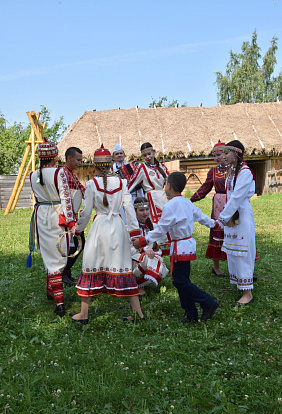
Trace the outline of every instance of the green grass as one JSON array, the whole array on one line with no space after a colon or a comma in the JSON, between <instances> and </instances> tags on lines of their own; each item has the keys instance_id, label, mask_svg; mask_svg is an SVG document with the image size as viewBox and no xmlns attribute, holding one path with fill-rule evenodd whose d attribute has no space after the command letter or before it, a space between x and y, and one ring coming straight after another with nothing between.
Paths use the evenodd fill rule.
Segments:
<instances>
[{"instance_id":1,"label":"green grass","mask_svg":"<svg viewBox=\"0 0 282 414\"><path fill-rule=\"evenodd\" d=\"M195 224L194 236L197 241L198 260L192 263L191 280L219 300L221 304L213 319L205 323L181 325L178 320L182 313L176 291L168 275L160 287L150 289L149 294L142 302L142 308L147 318L145 323L124 323L120 317L130 313L129 301L102 295L92 300L90 307L90 325L73 324L68 316L60 318L53 314L54 304L46 300L45 273L41 256L34 253L32 269L25 268L28 251L28 233L31 210L17 210L6 216L0 212L2 233L0 283L0 353L0 413L116 413L120 414L219 413L282 413L281 376L281 210L282 194L259 197L252 201L256 224L257 249L260 259L256 264L255 273L258 277L254 291L255 302L252 306L236 309L230 305L241 296L226 278L216 278L211 273L212 263L204 258L209 232L205 227ZM74 288L65 288L65 302L68 312L77 312L80 308L80 301ZM212 200L206 199L197 204L206 214L210 214ZM81 262L79 258L73 273L79 275ZM223 263L222 268L227 272L227 264Z\"/></svg>"}]
</instances>

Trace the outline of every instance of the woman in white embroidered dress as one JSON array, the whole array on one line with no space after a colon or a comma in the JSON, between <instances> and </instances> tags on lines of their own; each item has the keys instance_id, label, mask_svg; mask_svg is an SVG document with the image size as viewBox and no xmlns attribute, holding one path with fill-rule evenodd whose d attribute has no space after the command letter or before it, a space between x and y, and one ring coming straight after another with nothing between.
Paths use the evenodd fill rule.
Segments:
<instances>
[{"instance_id":1,"label":"woman in white embroidered dress","mask_svg":"<svg viewBox=\"0 0 282 414\"><path fill-rule=\"evenodd\" d=\"M144 287L152 283L156 285L167 275L168 271L162 259L162 251L156 242L154 244L143 247L145 248L137 249L131 244L131 249L133 269L133 273L136 278L139 290L141 296L145 295L145 291ZM141 236L145 237L149 231L155 229L149 217L149 208L148 201L143 197L137 197L134 201L134 207L141 232Z\"/></svg>"},{"instance_id":2,"label":"woman in white embroidered dress","mask_svg":"<svg viewBox=\"0 0 282 414\"><path fill-rule=\"evenodd\" d=\"M161 216L163 206L168 202L164 189L164 185L169 173L165 165L159 162L155 157L155 152L152 146L148 141L141 146L141 154L145 162L140 163L134 173L128 185L128 188L131 193L138 184L141 184L149 204L151 218L153 223L158 223Z\"/></svg>"},{"instance_id":3,"label":"woman in white embroidered dress","mask_svg":"<svg viewBox=\"0 0 282 414\"><path fill-rule=\"evenodd\" d=\"M75 216L73 213L71 196L66 176L63 169L59 169L55 168L56 158L58 154L58 150L55 144L51 142L44 142L38 146L38 153L40 161L40 168L30 174L30 182L36 201L33 218L35 218L37 237L37 247L41 254L47 274L47 299L53 299L56 303L56 307L54 312L61 317L65 315L65 311L63 293L63 284L62 280L64 272L66 271L67 257L62 257L56 247L58 238L65 229L65 227L59 225L59 214L64 213L68 229L75 225ZM66 238L62 240L61 249L67 254L67 247Z\"/></svg>"},{"instance_id":4,"label":"woman in white embroidered dress","mask_svg":"<svg viewBox=\"0 0 282 414\"><path fill-rule=\"evenodd\" d=\"M73 320L84 324L88 324L88 313L91 297L103 293L121 297L129 297L133 312L137 312L140 318L144 319L139 300L139 293L137 283L132 271L130 244L127 231L133 236L140 233L130 194L127 189L127 181L115 176L109 173L112 158L110 152L102 146L102 147L94 152L94 164L95 172L98 176L87 182L83 207L77 225L76 233L78 234L84 230L91 217L92 209L96 210L96 215L87 237L84 250L81 276L76 284L78 294L81 298L81 311L77 314L70 314ZM127 230L119 214L122 205L125 212L127 222ZM133 317L124 317L124 320L133 320Z\"/></svg>"},{"instance_id":5,"label":"woman in white embroidered dress","mask_svg":"<svg viewBox=\"0 0 282 414\"><path fill-rule=\"evenodd\" d=\"M227 203L219 216L218 220L224 227L224 240L222 249L227 255L228 266L231 284L236 284L238 289L242 291L243 295L233 306L240 306L253 302L252 290L253 288L253 274L256 254L255 237L255 227L253 211L249 200L255 191L255 183L253 174L247 165L243 160L244 146L240 141L235 140L228 143L223 150L225 154L226 163L231 164L231 169L226 180L227 198Z\"/></svg>"}]
</instances>

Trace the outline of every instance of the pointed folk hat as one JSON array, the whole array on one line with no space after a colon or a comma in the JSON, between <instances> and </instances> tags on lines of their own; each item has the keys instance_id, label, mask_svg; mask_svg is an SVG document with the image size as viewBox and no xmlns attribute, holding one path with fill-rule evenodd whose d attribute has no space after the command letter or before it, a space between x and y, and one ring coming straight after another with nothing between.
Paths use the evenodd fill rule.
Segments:
<instances>
[{"instance_id":1,"label":"pointed folk hat","mask_svg":"<svg viewBox=\"0 0 282 414\"><path fill-rule=\"evenodd\" d=\"M93 165L96 165L97 167L102 166L110 166L112 162L112 156L109 150L105 148L104 149L103 143L100 148L95 151L94 154Z\"/></svg>"},{"instance_id":2,"label":"pointed folk hat","mask_svg":"<svg viewBox=\"0 0 282 414\"><path fill-rule=\"evenodd\" d=\"M58 149L55 143L51 142L49 142L44 136L43 138L44 142L38 145L38 153L39 159L46 159L44 160L52 159L56 158L58 155Z\"/></svg>"}]
</instances>

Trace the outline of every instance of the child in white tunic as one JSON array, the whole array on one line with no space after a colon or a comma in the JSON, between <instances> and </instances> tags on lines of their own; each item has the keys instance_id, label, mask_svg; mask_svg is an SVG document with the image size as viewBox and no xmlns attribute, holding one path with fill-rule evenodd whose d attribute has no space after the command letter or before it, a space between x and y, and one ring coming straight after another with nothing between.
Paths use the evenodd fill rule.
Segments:
<instances>
[{"instance_id":1,"label":"child in white tunic","mask_svg":"<svg viewBox=\"0 0 282 414\"><path fill-rule=\"evenodd\" d=\"M234 140L225 145L224 151L226 160L232 167L226 181L227 197L227 203L219 217L218 220L224 228L224 240L222 249L227 255L228 266L230 277L230 282L237 285L237 288L243 292L242 297L232 306L241 306L253 302L252 290L253 288L253 274L256 254L255 237L255 227L253 211L249 200L255 191L255 183L253 174L247 165L243 160L244 146L240 141ZM236 212L237 216L233 217Z\"/></svg>"},{"instance_id":2,"label":"child in white tunic","mask_svg":"<svg viewBox=\"0 0 282 414\"><path fill-rule=\"evenodd\" d=\"M171 260L171 271L173 284L178 290L181 306L185 311L184 320L191 321L198 321L198 312L195 303L198 302L203 310L201 318L202 321L212 318L219 304L219 302L190 282L190 261L196 259L196 242L192 237L194 222L197 221L201 224L209 228L219 227L214 220L203 214L199 208L195 207L191 201L184 198L181 194L185 187L186 183L186 178L184 174L180 172L175 172L169 175L165 188L166 194L172 199L164 206L161 218L156 228L148 233L145 237L133 240L133 243L136 248L152 243L158 239L169 231L172 237L170 250Z\"/></svg>"},{"instance_id":3,"label":"child in white tunic","mask_svg":"<svg viewBox=\"0 0 282 414\"><path fill-rule=\"evenodd\" d=\"M83 207L77 225L76 233L83 231L91 218L92 208L97 212L87 237L84 250L81 276L76 284L78 294L81 298L81 312L77 314L70 314L73 320L84 324L88 324L88 310L91 297L103 293L121 297L129 297L133 311L138 313L141 319L144 319L139 302L139 292L135 278L132 272L132 265L129 240L127 230L119 214L120 209L123 205L126 216L128 230L132 236L140 233L130 194L127 189L127 181L108 173L111 163L111 153L103 147L94 152L94 163L95 173L101 175L87 182ZM125 317L125 320L133 320L133 317Z\"/></svg>"},{"instance_id":4,"label":"child in white tunic","mask_svg":"<svg viewBox=\"0 0 282 414\"><path fill-rule=\"evenodd\" d=\"M140 294L141 295L145 295L144 287L153 282L156 286L169 272L162 259L162 252L157 243L151 245L137 250L132 244L131 247L133 273L136 278ZM134 201L134 206L142 237L145 236L148 232L154 228L149 216L149 208L148 201L143 197L137 197Z\"/></svg>"}]
</instances>

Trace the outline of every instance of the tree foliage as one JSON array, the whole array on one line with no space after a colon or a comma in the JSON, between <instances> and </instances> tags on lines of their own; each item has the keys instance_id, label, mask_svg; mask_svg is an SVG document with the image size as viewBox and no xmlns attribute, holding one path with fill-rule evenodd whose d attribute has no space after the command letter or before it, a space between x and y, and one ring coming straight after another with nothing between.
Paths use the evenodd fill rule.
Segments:
<instances>
[{"instance_id":1,"label":"tree foliage","mask_svg":"<svg viewBox=\"0 0 282 414\"><path fill-rule=\"evenodd\" d=\"M163 96L165 97L159 97L159 99L158 101L151 97L152 101L149 105L149 108L160 107L174 107L178 106L185 107L187 106L187 102L185 101L181 106L178 101L178 100L173 99L171 102L168 102L168 100L167 96Z\"/></svg>"},{"instance_id":2,"label":"tree foliage","mask_svg":"<svg viewBox=\"0 0 282 414\"><path fill-rule=\"evenodd\" d=\"M29 138L31 130L31 126L16 122L10 127L3 114L0 113L0 174L15 174L17 173L23 157L27 144L25 143ZM51 120L50 111L45 106L41 106L40 122L42 123L46 122L46 126L43 135L49 140L56 142L57 143L67 128L63 121L63 116L53 122Z\"/></svg>"},{"instance_id":3,"label":"tree foliage","mask_svg":"<svg viewBox=\"0 0 282 414\"><path fill-rule=\"evenodd\" d=\"M259 102L272 102L282 98L282 69L277 77L274 77L274 70L277 62L276 57L276 52L278 48L277 44L278 38L274 36L271 41L271 45L262 59L261 49L258 45L257 40L257 33L255 29L251 42L243 42L240 53L236 52L230 51L230 59L226 66L226 70L225 75L220 72L216 72L216 84L218 91L218 102L227 105L242 102L254 103Z\"/></svg>"}]
</instances>

